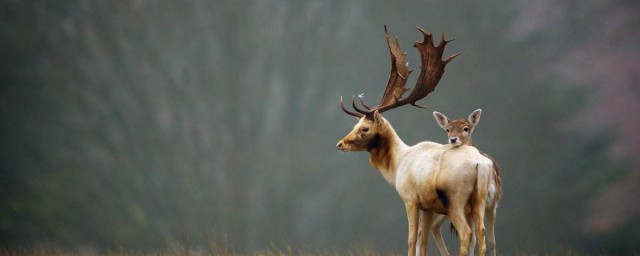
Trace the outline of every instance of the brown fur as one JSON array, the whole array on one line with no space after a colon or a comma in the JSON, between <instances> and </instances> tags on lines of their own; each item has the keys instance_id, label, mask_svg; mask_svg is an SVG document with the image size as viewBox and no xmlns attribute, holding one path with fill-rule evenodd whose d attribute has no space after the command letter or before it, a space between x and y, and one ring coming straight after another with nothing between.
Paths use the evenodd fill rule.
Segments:
<instances>
[{"instance_id":1,"label":"brown fur","mask_svg":"<svg viewBox=\"0 0 640 256\"><path fill-rule=\"evenodd\" d=\"M394 157L393 156L393 152L389 149L391 149L391 145L389 145L388 135L382 134L376 134L374 138L375 142L371 144L368 150L371 156L370 159L370 163L374 168L384 170L389 170L392 168L391 161Z\"/></svg>"},{"instance_id":2,"label":"brown fur","mask_svg":"<svg viewBox=\"0 0 640 256\"><path fill-rule=\"evenodd\" d=\"M479 150L480 153L491 160L493 164L493 170L494 174L493 176L494 182L496 185L496 202L500 201L502 193L501 179L500 172L500 167L498 162L493 158L489 155L484 152Z\"/></svg>"},{"instance_id":3,"label":"brown fur","mask_svg":"<svg viewBox=\"0 0 640 256\"><path fill-rule=\"evenodd\" d=\"M474 127L471 123L464 119L460 118L460 119L451 120L448 125L449 132L448 133L449 137L452 137L452 135L456 134L460 137L464 132L463 128L467 127L469 130L468 134L470 135L468 136L465 141L464 139L462 145L466 145L473 146L471 132Z\"/></svg>"}]
</instances>

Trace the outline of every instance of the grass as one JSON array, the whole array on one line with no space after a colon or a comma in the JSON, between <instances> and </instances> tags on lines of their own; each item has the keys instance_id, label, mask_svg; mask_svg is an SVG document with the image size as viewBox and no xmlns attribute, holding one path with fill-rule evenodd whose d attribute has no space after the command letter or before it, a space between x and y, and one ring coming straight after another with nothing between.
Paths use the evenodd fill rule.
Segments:
<instances>
[{"instance_id":1,"label":"grass","mask_svg":"<svg viewBox=\"0 0 640 256\"><path fill-rule=\"evenodd\" d=\"M340 256L344 255L351 256L366 256L399 255L405 255L405 252L392 251L384 252L378 251L369 246L363 245L355 245L347 250L325 249L327 250L312 250L290 246L283 248L279 248L273 244L269 249L249 253L239 249L234 249L224 245L211 244L211 248L205 249L189 249L185 248L166 251L141 251L121 249L119 251L97 252L82 252L66 251L58 249L30 249L16 250L0 249L0 255L5 256L144 256L148 255L163 256L185 255L194 256L203 256L207 255L224 256L239 256L244 255L267 256L302 255L317 256ZM592 253L584 254L571 251L566 251L561 253L535 252L518 252L512 255L521 256L577 256L587 255L604 256L608 254L600 253ZM430 251L432 255L439 255L438 252ZM640 256L640 253L633 253L634 256Z\"/></svg>"},{"instance_id":2,"label":"grass","mask_svg":"<svg viewBox=\"0 0 640 256\"><path fill-rule=\"evenodd\" d=\"M118 251L96 252L88 252L66 251L58 249L28 249L16 250L0 249L0 255L5 256L141 256L145 255L166 256L183 255L198 256L202 255L229 256L242 256L246 255L265 256L302 255L317 256L339 256L343 255L354 256L371 256L402 255L405 253L392 252L380 252L368 246L354 246L346 251L333 249L319 250L312 250L290 246L283 248L279 248L272 246L268 249L249 253L239 249L235 249L215 244L212 244L210 249L185 249L187 248L167 251L139 251L122 249Z\"/></svg>"}]
</instances>

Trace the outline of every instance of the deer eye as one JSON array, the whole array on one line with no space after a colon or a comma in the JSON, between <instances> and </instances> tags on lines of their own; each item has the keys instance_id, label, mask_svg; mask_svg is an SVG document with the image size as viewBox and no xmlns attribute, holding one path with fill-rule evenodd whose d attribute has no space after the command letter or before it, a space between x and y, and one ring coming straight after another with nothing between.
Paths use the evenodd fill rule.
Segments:
<instances>
[{"instance_id":1,"label":"deer eye","mask_svg":"<svg viewBox=\"0 0 640 256\"><path fill-rule=\"evenodd\" d=\"M449 129L445 129L447 133L451 131Z\"/></svg>"},{"instance_id":2,"label":"deer eye","mask_svg":"<svg viewBox=\"0 0 640 256\"><path fill-rule=\"evenodd\" d=\"M363 127L361 131L364 132L368 132L369 130L369 128L367 127Z\"/></svg>"},{"instance_id":3,"label":"deer eye","mask_svg":"<svg viewBox=\"0 0 640 256\"><path fill-rule=\"evenodd\" d=\"M464 127L463 130L464 132L468 132L469 130L469 128L468 127Z\"/></svg>"}]
</instances>

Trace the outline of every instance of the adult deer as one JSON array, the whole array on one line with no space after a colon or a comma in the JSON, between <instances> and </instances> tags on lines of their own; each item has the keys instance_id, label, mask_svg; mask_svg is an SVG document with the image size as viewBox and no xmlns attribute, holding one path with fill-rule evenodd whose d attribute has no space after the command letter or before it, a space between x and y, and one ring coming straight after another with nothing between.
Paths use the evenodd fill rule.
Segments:
<instances>
[{"instance_id":1,"label":"adult deer","mask_svg":"<svg viewBox=\"0 0 640 256\"><path fill-rule=\"evenodd\" d=\"M453 120L449 120L444 114L436 111L432 112L439 126L447 132L448 142L453 145L458 146L463 145L470 146L474 146L472 139L472 134L476 125L479 123L481 115L481 109L477 109L470 114L467 119L461 118ZM489 183L488 194L486 201L485 213L487 217L487 234L489 242L489 251L492 256L496 256L496 243L494 230L498 204L502 195L502 191L499 164L491 157L483 152L479 152L483 155L491 160L493 168L492 178ZM440 248L444 243L440 231L440 227L446 218L440 218L435 220L432 229L433 234L439 249L443 255L448 255L446 247ZM472 241L472 247L474 246Z\"/></svg>"},{"instance_id":2,"label":"adult deer","mask_svg":"<svg viewBox=\"0 0 640 256\"><path fill-rule=\"evenodd\" d=\"M425 97L434 90L444 72L445 65L458 55L457 54L442 60L444 49L449 40L445 40L443 35L439 46L434 45L432 36L419 27L418 29L423 35L423 41L414 44L421 56L421 70L415 86L408 96L402 96L409 90L405 85L410 72L405 61L405 54L401 51L397 37L392 40L385 26L385 34L391 57L391 73L381 101L377 106L368 106L361 97L360 102L364 109L356 106L355 97L352 97L351 104L355 112L346 109L341 98L340 105L344 112L359 119L353 130L336 144L339 151L368 151L370 155L370 162L397 191L404 202L408 221L408 255L414 255L416 251L417 234L419 222L427 230L435 213L448 215L460 238L460 255L468 255L472 231L466 218L476 223L475 230L480 246L480 254L484 256L484 216L485 200L491 172L491 161L481 155L475 147L444 145L433 142L422 142L412 146L405 145L391 125L380 113L408 104L417 106L415 102ZM425 246L421 253L426 255L427 236L422 236L420 244Z\"/></svg>"}]
</instances>

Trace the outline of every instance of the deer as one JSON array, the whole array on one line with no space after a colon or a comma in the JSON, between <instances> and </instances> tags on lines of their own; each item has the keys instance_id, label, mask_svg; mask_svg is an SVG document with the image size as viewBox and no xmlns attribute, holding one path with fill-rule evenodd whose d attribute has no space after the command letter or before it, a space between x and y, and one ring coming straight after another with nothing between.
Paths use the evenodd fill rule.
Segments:
<instances>
[{"instance_id":1,"label":"deer","mask_svg":"<svg viewBox=\"0 0 640 256\"><path fill-rule=\"evenodd\" d=\"M408 222L408 256L415 255L418 236L418 225L427 231L435 214L447 215L458 233L460 242L459 255L468 255L473 231L478 237L480 255L484 255L486 250L484 243L484 212L492 162L485 157L474 147L463 145L457 146L426 141L410 146L404 143L387 119L382 116L383 112L409 104L421 108L416 102L434 91L444 72L445 66L460 54L455 54L443 60L442 56L446 45L454 39L446 40L443 33L439 45L435 45L431 34L417 26L417 30L424 36L422 42L415 41L414 47L418 49L421 60L420 72L415 85L408 95L405 94L411 89L405 87L410 70L405 60L405 54L400 48L397 36L392 40L385 25L385 35L391 58L391 71L382 99L378 105L372 106L366 104L363 97L359 97L361 108L355 102L355 95L351 99L352 111L345 108L343 98L339 102L342 111L349 115L356 117L358 121L351 131L336 144L337 149L343 152L368 152L370 165L379 171L388 183L395 187L404 203ZM428 236L421 236L419 242L422 255L427 255ZM471 230L470 221L474 223L474 231Z\"/></svg>"},{"instance_id":2,"label":"deer","mask_svg":"<svg viewBox=\"0 0 640 256\"><path fill-rule=\"evenodd\" d=\"M480 120L482 109L477 109L470 114L467 119L462 118L450 120L442 113L434 111L433 115L439 126L447 132L448 142L453 145L458 146L464 145L469 146L474 146L472 139L472 133ZM489 251L492 256L496 256L495 223L498 204L501 198L502 190L499 164L491 156L481 151L479 152L492 161L492 178L489 185L485 211L487 218L487 235L489 243ZM431 227L432 233L440 251L441 255L449 255L440 231L442 223L446 220L446 216L442 215L438 215L433 219L434 225ZM472 238L471 254L473 254L473 250L475 243Z\"/></svg>"}]
</instances>

